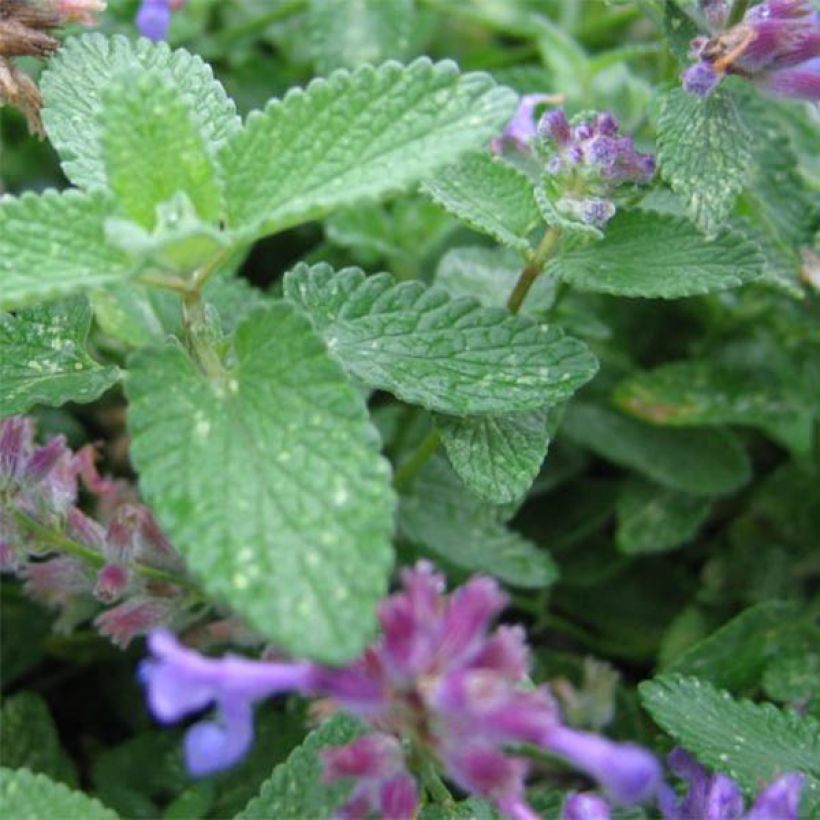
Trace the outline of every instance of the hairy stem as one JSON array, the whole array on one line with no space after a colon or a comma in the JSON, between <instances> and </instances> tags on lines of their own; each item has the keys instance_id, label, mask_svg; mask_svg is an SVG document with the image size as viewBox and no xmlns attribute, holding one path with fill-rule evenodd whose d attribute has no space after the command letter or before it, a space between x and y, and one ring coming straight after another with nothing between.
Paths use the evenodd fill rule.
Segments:
<instances>
[{"instance_id":1,"label":"hairy stem","mask_svg":"<svg viewBox=\"0 0 820 820\"><path fill-rule=\"evenodd\" d=\"M400 490L405 488L438 449L441 441L439 432L434 427L425 437L413 453L394 474L393 484L396 489Z\"/></svg>"},{"instance_id":2,"label":"hairy stem","mask_svg":"<svg viewBox=\"0 0 820 820\"><path fill-rule=\"evenodd\" d=\"M561 234L560 228L552 227L546 231L540 243L521 272L507 303L508 310L512 313L518 313L533 284L541 273L547 260L551 257L558 245Z\"/></svg>"}]
</instances>

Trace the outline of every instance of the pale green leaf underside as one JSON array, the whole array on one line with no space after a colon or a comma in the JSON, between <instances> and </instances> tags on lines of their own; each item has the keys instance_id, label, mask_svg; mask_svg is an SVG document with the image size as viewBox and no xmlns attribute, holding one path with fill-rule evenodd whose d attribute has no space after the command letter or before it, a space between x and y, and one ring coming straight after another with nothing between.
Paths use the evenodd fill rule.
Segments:
<instances>
[{"instance_id":1,"label":"pale green leaf underside","mask_svg":"<svg viewBox=\"0 0 820 820\"><path fill-rule=\"evenodd\" d=\"M737 489L749 480L751 472L748 456L738 439L725 429L668 429L649 425L605 407L588 403L574 402L563 419L561 432L576 443L617 464L637 471L665 487L694 495L720 495Z\"/></svg>"},{"instance_id":2,"label":"pale green leaf underside","mask_svg":"<svg viewBox=\"0 0 820 820\"><path fill-rule=\"evenodd\" d=\"M59 192L50 190L40 195L27 193L18 198L8 196L0 200L0 309L17 308L118 282L124 279L130 268L129 260L124 254L106 243L104 223L112 208L110 199L103 193L86 194L73 190Z\"/></svg>"},{"instance_id":3,"label":"pale green leaf underside","mask_svg":"<svg viewBox=\"0 0 820 820\"><path fill-rule=\"evenodd\" d=\"M344 661L359 652L373 632L375 603L385 590L392 559L390 540L394 499L389 483L389 467L379 454L377 436L370 425L362 399L327 353L307 320L285 302L255 311L237 327L234 343L235 361L221 382L210 382L177 346L141 351L133 357L126 386L133 457L143 491L168 533L210 593L227 602L284 650L329 661Z\"/></svg>"},{"instance_id":4,"label":"pale green leaf underside","mask_svg":"<svg viewBox=\"0 0 820 820\"><path fill-rule=\"evenodd\" d=\"M495 308L483 308L471 299L452 299L445 290L415 281L398 284L388 273L367 277L360 269L350 268L335 272L323 263L310 268L301 264L285 275L285 296L305 309L340 362L367 385L387 390L408 402L451 415L501 414L535 409L564 400L593 376L598 364L582 342L548 330L523 317Z\"/></svg>"},{"instance_id":5,"label":"pale green leaf underside","mask_svg":"<svg viewBox=\"0 0 820 820\"><path fill-rule=\"evenodd\" d=\"M608 225L604 239L598 242L569 248L549 266L565 280L579 289L622 296L656 298L676 298L703 294L737 287L758 277L762 271L763 259L755 246L738 233L723 232L708 242L691 223L684 219L651 211L636 210L618 213Z\"/></svg>"},{"instance_id":6,"label":"pale green leaf underside","mask_svg":"<svg viewBox=\"0 0 820 820\"><path fill-rule=\"evenodd\" d=\"M75 791L60 783L54 781L42 774L34 774L27 769L12 770L7 768L0 768L0 804L5 817L16 820L47 820L51 818L64 818L68 820L117 820L118 815L93 798L79 791Z\"/></svg>"},{"instance_id":7,"label":"pale green leaf underside","mask_svg":"<svg viewBox=\"0 0 820 820\"><path fill-rule=\"evenodd\" d=\"M217 184L216 170L203 129L195 120L184 94L172 81L170 75L155 71L133 72L124 75L103 92L103 115L102 147L108 184L116 197L120 213L148 229L153 228L157 218L156 207L180 192L185 194L199 217L206 221L217 222L221 211L220 191Z\"/></svg>"},{"instance_id":8,"label":"pale green leaf underside","mask_svg":"<svg viewBox=\"0 0 820 820\"><path fill-rule=\"evenodd\" d=\"M95 32L66 41L40 78L44 101L43 120L50 140L60 155L64 171L71 181L83 188L105 187L106 177L101 146L103 94L124 72L156 69L173 79L208 141L218 145L241 126L234 104L214 77L211 68L198 57L180 49L172 51L165 42L152 43L142 38L133 42L119 35L108 38Z\"/></svg>"},{"instance_id":9,"label":"pale green leaf underside","mask_svg":"<svg viewBox=\"0 0 820 820\"><path fill-rule=\"evenodd\" d=\"M709 233L716 231L729 215L739 192L744 186L752 171L753 137L729 91L721 88L705 100L686 93L680 88L673 88L662 96L658 126L658 155L661 172L672 188L686 200L691 217L700 228Z\"/></svg>"},{"instance_id":10,"label":"pale green leaf underside","mask_svg":"<svg viewBox=\"0 0 820 820\"><path fill-rule=\"evenodd\" d=\"M62 303L27 309L14 315L0 314L0 416L26 412L38 403L56 407L69 401L91 402L118 380L120 371L115 366L102 366L89 355L85 345L91 321L91 310L84 297Z\"/></svg>"},{"instance_id":11,"label":"pale green leaf underside","mask_svg":"<svg viewBox=\"0 0 820 820\"><path fill-rule=\"evenodd\" d=\"M521 251L530 250L529 234L543 221L533 196L532 185L526 175L509 164L495 159L487 151L468 154L457 163L441 168L424 183L423 188L439 205L477 231L487 234L503 244Z\"/></svg>"},{"instance_id":12,"label":"pale green leaf underside","mask_svg":"<svg viewBox=\"0 0 820 820\"><path fill-rule=\"evenodd\" d=\"M677 491L636 478L627 482L622 489L617 502L617 527L615 541L620 551L628 554L662 552L684 543L694 537L709 514L711 503L707 497L699 497Z\"/></svg>"},{"instance_id":13,"label":"pale green leaf underside","mask_svg":"<svg viewBox=\"0 0 820 820\"><path fill-rule=\"evenodd\" d=\"M442 456L434 456L419 473L406 494L402 495L399 510L399 528L404 537L421 548L465 570L488 573L513 586L536 588L548 586L557 578L557 569L548 554L506 526L501 520L500 511L468 492Z\"/></svg>"},{"instance_id":14,"label":"pale green leaf underside","mask_svg":"<svg viewBox=\"0 0 820 820\"><path fill-rule=\"evenodd\" d=\"M516 105L513 91L496 86L488 74L460 74L454 62L432 63L424 57L406 67L391 61L379 67L363 66L352 73L341 70L302 89L290 90L282 100L273 100L263 111L250 114L244 128L230 139L220 153L224 173L229 226L246 228L261 236L323 215L337 207L399 191L433 172L437 167L486 142L504 124Z\"/></svg>"},{"instance_id":15,"label":"pale green leaf underside","mask_svg":"<svg viewBox=\"0 0 820 820\"><path fill-rule=\"evenodd\" d=\"M698 678L671 674L640 685L641 700L656 722L709 768L728 775L737 781L749 797L756 795L762 786L784 772L802 772L807 775L802 804L804 810L820 805L820 723L808 716L780 710L769 704L757 704L744 700L735 700L727 693Z\"/></svg>"},{"instance_id":16,"label":"pale green leaf underside","mask_svg":"<svg viewBox=\"0 0 820 820\"><path fill-rule=\"evenodd\" d=\"M453 468L471 491L493 503L499 504L515 501L526 493L538 473L546 454L549 441L548 416L547 410L542 408L531 412L501 416L460 417L436 415L435 423Z\"/></svg>"},{"instance_id":17,"label":"pale green leaf underside","mask_svg":"<svg viewBox=\"0 0 820 820\"><path fill-rule=\"evenodd\" d=\"M342 712L332 717L308 735L304 742L293 751L286 760L275 768L270 776L262 785L260 791L233 820L306 820L310 818L332 818L341 807L347 798L354 784L351 780L344 780L331 785L323 784L322 777L324 769L320 753L323 748L345 745L365 733L364 725Z\"/></svg>"}]
</instances>

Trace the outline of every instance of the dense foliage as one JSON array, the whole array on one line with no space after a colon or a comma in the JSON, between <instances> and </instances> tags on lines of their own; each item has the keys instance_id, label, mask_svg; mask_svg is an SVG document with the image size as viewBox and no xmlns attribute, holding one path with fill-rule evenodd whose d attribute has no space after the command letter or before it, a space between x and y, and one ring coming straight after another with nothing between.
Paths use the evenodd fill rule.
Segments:
<instances>
[{"instance_id":1,"label":"dense foliage","mask_svg":"<svg viewBox=\"0 0 820 820\"><path fill-rule=\"evenodd\" d=\"M0 357L0 552L2 620L0 813L10 818L300 818L381 816L395 818L820 818L820 463L818 459L820 12L806 0L108 0L0 0Z\"/></svg>"}]
</instances>

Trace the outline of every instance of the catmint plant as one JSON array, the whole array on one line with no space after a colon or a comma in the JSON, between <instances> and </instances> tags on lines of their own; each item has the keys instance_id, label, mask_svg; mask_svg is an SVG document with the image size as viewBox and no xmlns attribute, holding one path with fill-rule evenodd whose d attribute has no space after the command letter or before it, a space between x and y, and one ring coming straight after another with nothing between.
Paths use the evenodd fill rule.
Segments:
<instances>
[{"instance_id":1,"label":"catmint plant","mask_svg":"<svg viewBox=\"0 0 820 820\"><path fill-rule=\"evenodd\" d=\"M807 0L638 0L616 3L390 0L284 0L276 3L62 0L0 0L0 585L0 813L11 818L372 818L431 820L458 818L801 820L820 813L817 464L817 7Z\"/></svg>"}]
</instances>

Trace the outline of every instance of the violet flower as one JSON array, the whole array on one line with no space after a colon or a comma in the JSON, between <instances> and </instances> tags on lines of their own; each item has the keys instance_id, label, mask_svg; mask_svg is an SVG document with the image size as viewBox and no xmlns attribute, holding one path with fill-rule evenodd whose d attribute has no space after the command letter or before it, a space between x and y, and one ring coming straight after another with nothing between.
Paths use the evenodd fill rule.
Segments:
<instances>
[{"instance_id":1,"label":"violet flower","mask_svg":"<svg viewBox=\"0 0 820 820\"><path fill-rule=\"evenodd\" d=\"M140 33L147 38L155 42L167 39L168 32L171 21L172 12L182 7L186 0L142 0L136 18L136 24Z\"/></svg>"},{"instance_id":2,"label":"violet flower","mask_svg":"<svg viewBox=\"0 0 820 820\"><path fill-rule=\"evenodd\" d=\"M611 814L609 804L598 795L591 793L575 793L568 796L564 803L562 816L562 820L610 820Z\"/></svg>"},{"instance_id":3,"label":"violet flower","mask_svg":"<svg viewBox=\"0 0 820 820\"><path fill-rule=\"evenodd\" d=\"M668 756L667 761L672 771L687 783L688 788L682 799L678 801L671 789L660 791L660 807L665 820L690 820L695 817L701 820L798 820L798 807L804 779L802 775L795 773L782 774L761 791L750 810L744 814L744 801L740 789L734 780L722 774L711 775L684 749L676 748Z\"/></svg>"},{"instance_id":4,"label":"violet flower","mask_svg":"<svg viewBox=\"0 0 820 820\"><path fill-rule=\"evenodd\" d=\"M683 87L690 94L705 97L712 93L724 76L734 74L747 78L762 88L780 96L816 102L820 101L820 15L813 8L810 0L767 0L749 9L740 23L713 37L697 37L692 42L692 55L697 61L683 73Z\"/></svg>"},{"instance_id":5,"label":"violet flower","mask_svg":"<svg viewBox=\"0 0 820 820\"><path fill-rule=\"evenodd\" d=\"M555 101L555 96L541 93L534 93L521 96L516 112L507 124L499 137L494 138L491 142L491 150L498 155L503 154L505 145L511 145L521 151L527 151L536 134L536 128L535 111L537 106Z\"/></svg>"},{"instance_id":6,"label":"violet flower","mask_svg":"<svg viewBox=\"0 0 820 820\"><path fill-rule=\"evenodd\" d=\"M529 654L522 629L514 627L489 628L507 600L493 579L477 576L446 596L445 581L426 561L401 572L401 590L383 600L377 611L383 635L357 659L341 668L303 662L271 663L234 658L212 661L182 647L167 633L155 633L149 644L154 657L142 668L151 708L157 718L169 723L214 702L219 718L204 736L202 728L187 737L186 754L189 767L195 773L213 772L236 761L250 744L252 703L285 690L327 697L371 726L375 732L324 754L326 780L352 776L358 781L341 815L359 817L371 811L397 817L412 816L417 804L416 790L403 750L412 749L413 758L438 762L447 778L464 790L487 798L509 817L526 820L538 817L526 803L524 786L529 762L509 749L527 742L556 754L600 781L615 802L632 803L652 798L659 783L660 766L650 753L629 744L619 744L563 726L555 701L547 689L528 684Z\"/></svg>"}]
</instances>

